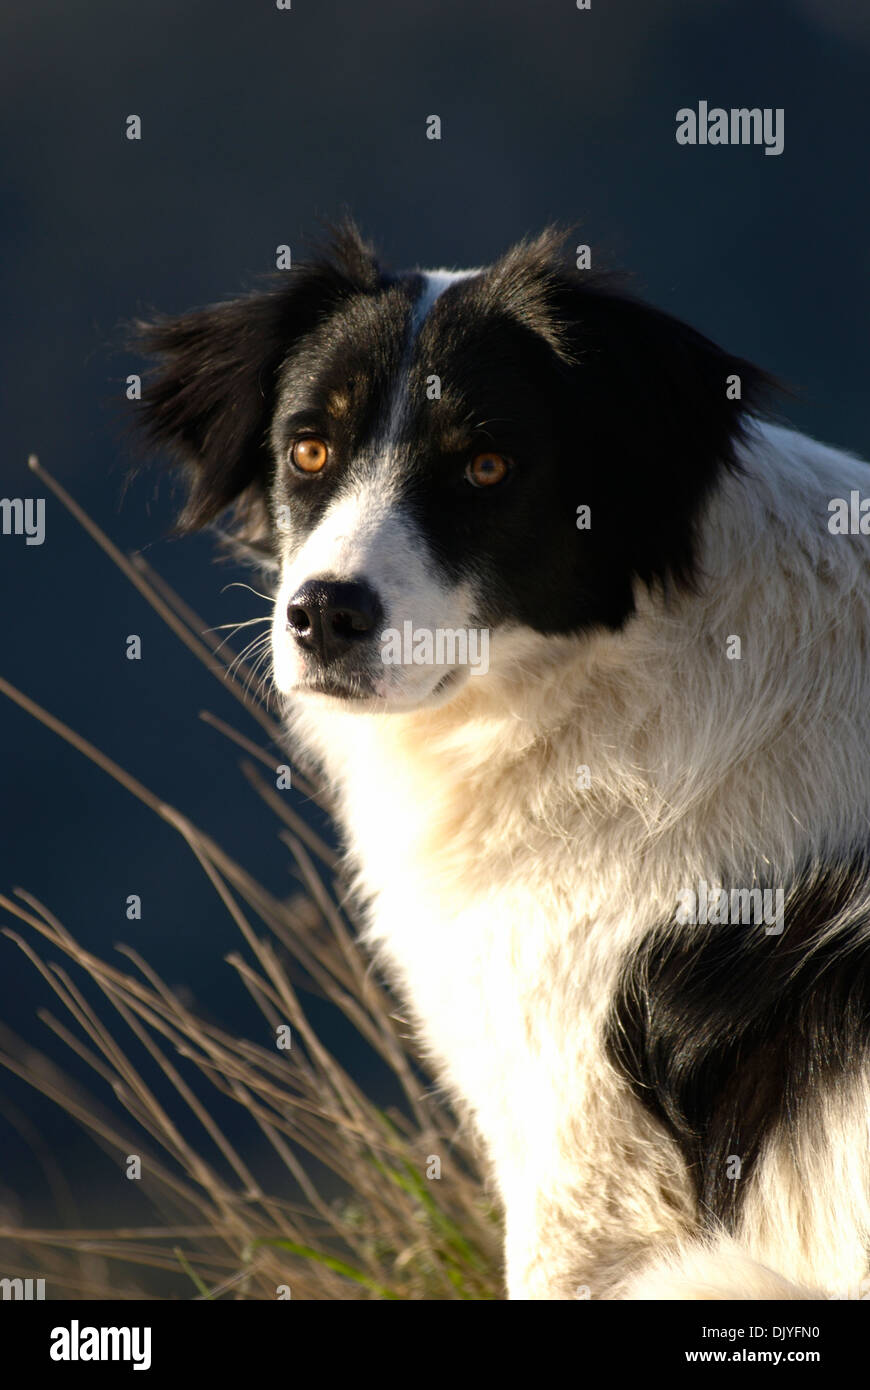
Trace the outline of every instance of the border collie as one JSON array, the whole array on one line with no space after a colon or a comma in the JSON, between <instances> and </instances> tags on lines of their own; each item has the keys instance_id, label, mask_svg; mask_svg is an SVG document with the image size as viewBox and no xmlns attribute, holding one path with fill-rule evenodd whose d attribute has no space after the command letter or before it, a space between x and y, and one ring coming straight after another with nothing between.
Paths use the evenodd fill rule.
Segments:
<instances>
[{"instance_id":1,"label":"border collie","mask_svg":"<svg viewBox=\"0 0 870 1390\"><path fill-rule=\"evenodd\" d=\"M859 1297L870 1288L870 541L870 471L862 461L770 422L771 377L633 296L611 275L579 270L555 231L522 243L485 270L387 273L350 225L320 253L259 293L142 327L144 350L158 359L140 406L146 434L187 463L190 487L181 530L218 520L274 571L273 670L290 736L329 781L364 918L364 938L410 1009L434 1072L479 1135L505 1215L506 1282L511 1299L753 1299Z\"/></svg>"}]
</instances>

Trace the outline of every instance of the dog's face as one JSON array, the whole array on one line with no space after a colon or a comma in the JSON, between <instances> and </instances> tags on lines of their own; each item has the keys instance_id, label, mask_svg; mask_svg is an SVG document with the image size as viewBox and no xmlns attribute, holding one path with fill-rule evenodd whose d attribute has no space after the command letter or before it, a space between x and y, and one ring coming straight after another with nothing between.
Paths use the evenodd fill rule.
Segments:
<instances>
[{"instance_id":1,"label":"dog's face","mask_svg":"<svg viewBox=\"0 0 870 1390\"><path fill-rule=\"evenodd\" d=\"M468 678L485 678L491 657L512 649L502 638L520 628L544 635L620 627L632 613L634 583L691 580L694 520L720 470L730 464L743 410L755 403L765 383L758 369L725 354L684 325L617 292L608 278L575 271L552 234L520 246L487 271L386 275L350 229L323 259L286 274L277 289L148 328L144 343L163 363L142 401L148 432L192 463L193 486L182 526L200 526L233 505L238 533L265 555L278 577L272 636L275 681L282 693L364 709L407 710L448 701Z\"/></svg>"}]
</instances>

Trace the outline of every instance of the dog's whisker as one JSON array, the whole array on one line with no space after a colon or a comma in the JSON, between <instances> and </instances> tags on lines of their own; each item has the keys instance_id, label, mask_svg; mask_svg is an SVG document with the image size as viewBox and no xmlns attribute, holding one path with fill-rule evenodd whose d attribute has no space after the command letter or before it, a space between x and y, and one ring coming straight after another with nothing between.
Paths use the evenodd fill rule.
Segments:
<instances>
[{"instance_id":1,"label":"dog's whisker","mask_svg":"<svg viewBox=\"0 0 870 1390\"><path fill-rule=\"evenodd\" d=\"M239 666L246 663L270 641L270 633L259 635L249 643L245 647L234 659L227 669L228 676L232 675Z\"/></svg>"},{"instance_id":2,"label":"dog's whisker","mask_svg":"<svg viewBox=\"0 0 870 1390\"><path fill-rule=\"evenodd\" d=\"M272 621L272 613L266 615L245 620L240 622L219 624L206 630L207 633L212 633L229 629L233 631L237 631L243 628L260 623Z\"/></svg>"},{"instance_id":3,"label":"dog's whisker","mask_svg":"<svg viewBox=\"0 0 870 1390\"><path fill-rule=\"evenodd\" d=\"M264 623L271 624L272 619L271 615L265 617L252 619L235 624L226 624L210 630L214 632L225 629L229 629L226 636L214 648L215 654L219 653L236 634L243 629Z\"/></svg>"},{"instance_id":4,"label":"dog's whisker","mask_svg":"<svg viewBox=\"0 0 870 1390\"><path fill-rule=\"evenodd\" d=\"M222 587L221 594L231 588L238 587L246 590L258 597L270 603L274 601L274 595L264 594L258 591L248 584L241 581L231 581Z\"/></svg>"}]
</instances>

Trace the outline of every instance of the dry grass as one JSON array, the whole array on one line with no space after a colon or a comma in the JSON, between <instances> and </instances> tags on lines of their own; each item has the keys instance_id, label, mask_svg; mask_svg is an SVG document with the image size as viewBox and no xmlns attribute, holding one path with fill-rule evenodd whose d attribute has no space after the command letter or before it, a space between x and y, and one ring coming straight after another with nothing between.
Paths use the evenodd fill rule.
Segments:
<instances>
[{"instance_id":1,"label":"dry grass","mask_svg":"<svg viewBox=\"0 0 870 1390\"><path fill-rule=\"evenodd\" d=\"M432 1094L390 998L358 950L334 877L335 855L274 786L275 757L209 714L207 720L274 773L268 783L249 759L242 766L249 783L274 811L304 889L286 902L273 896L211 838L66 725L0 678L1 692L90 759L178 831L200 863L207 885L241 933L241 949L226 959L265 1020L263 1034L275 1039L282 1024L292 1026L289 1050L240 1038L196 1015L133 949L120 946L121 966L86 951L37 898L21 890L0 900L11 921L5 932L41 974L59 1009L39 1015L61 1044L82 1059L114 1096L109 1108L81 1090L53 1060L0 1027L0 1063L65 1109L120 1167L132 1153L142 1157L140 1189L154 1212L147 1226L133 1228L28 1230L0 1225L0 1260L5 1274L46 1278L50 1296L115 1299L165 1296L168 1287L189 1289L191 1298L277 1298L282 1285L302 1299L483 1299L500 1297L497 1221L451 1112ZM140 558L123 555L34 459L31 466L195 655L235 693L274 743L280 731L250 690L253 673L220 643L200 637L205 626ZM324 1045L306 1016L299 991L329 1000L389 1069L404 1101L388 1113L379 1108ZM62 1162L31 1134L30 1141L63 1210L67 1191ZM208 1107L217 1095L243 1112L231 1132L251 1136L231 1143ZM248 1165L268 1153L269 1182ZM296 776L293 784L322 802L319 791ZM427 1176L431 1155L441 1162L441 1180Z\"/></svg>"}]
</instances>

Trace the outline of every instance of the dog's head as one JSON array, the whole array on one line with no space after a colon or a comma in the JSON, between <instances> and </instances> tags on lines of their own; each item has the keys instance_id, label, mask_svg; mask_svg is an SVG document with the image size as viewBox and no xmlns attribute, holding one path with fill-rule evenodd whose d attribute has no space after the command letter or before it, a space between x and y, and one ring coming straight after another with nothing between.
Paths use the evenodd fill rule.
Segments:
<instances>
[{"instance_id":1,"label":"dog's head","mask_svg":"<svg viewBox=\"0 0 870 1390\"><path fill-rule=\"evenodd\" d=\"M411 709L443 702L489 663L489 635L521 629L547 635L620 627L633 612L635 584L692 582L695 521L720 472L732 466L744 414L756 408L768 380L756 367L730 356L684 324L627 296L610 277L579 269L554 232L517 246L491 268L472 272L386 273L352 228L345 228L320 258L286 272L267 291L143 328L143 348L160 359L140 407L148 435L188 463L191 489L180 527L194 530L231 511L236 534L266 558L278 577L272 636L275 680L281 692L371 709Z\"/></svg>"}]
</instances>

